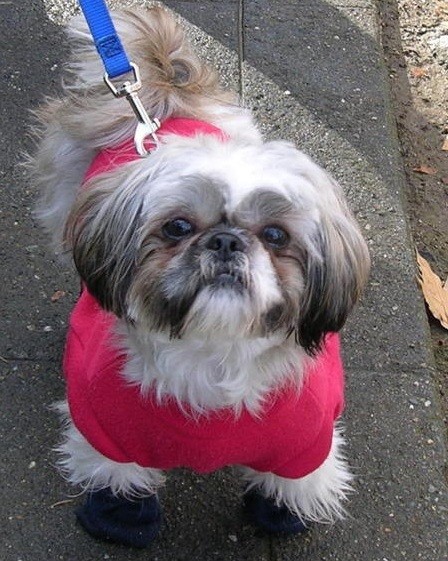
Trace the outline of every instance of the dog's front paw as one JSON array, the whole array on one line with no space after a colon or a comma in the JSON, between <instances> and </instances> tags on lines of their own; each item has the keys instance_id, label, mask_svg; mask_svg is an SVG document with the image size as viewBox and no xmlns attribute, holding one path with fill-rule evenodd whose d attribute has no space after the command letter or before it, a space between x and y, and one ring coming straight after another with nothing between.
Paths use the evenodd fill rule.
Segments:
<instances>
[{"instance_id":1,"label":"dog's front paw","mask_svg":"<svg viewBox=\"0 0 448 561\"><path fill-rule=\"evenodd\" d=\"M160 506L156 495L149 497L131 500L116 496L108 488L89 493L85 504L76 510L76 516L83 527L94 537L138 548L144 548L155 539L160 530L162 518Z\"/></svg>"},{"instance_id":2,"label":"dog's front paw","mask_svg":"<svg viewBox=\"0 0 448 561\"><path fill-rule=\"evenodd\" d=\"M295 515L284 505L278 506L273 498L266 498L256 489L252 489L244 494L244 510L246 515L251 523L268 533L275 534L298 534L307 531L310 527L302 519Z\"/></svg>"}]
</instances>

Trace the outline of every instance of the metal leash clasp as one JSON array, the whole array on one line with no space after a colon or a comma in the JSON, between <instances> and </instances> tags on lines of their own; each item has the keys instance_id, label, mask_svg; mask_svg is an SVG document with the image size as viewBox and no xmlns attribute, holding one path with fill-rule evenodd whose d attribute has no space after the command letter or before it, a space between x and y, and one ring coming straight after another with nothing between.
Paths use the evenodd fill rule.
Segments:
<instances>
[{"instance_id":1,"label":"metal leash clasp","mask_svg":"<svg viewBox=\"0 0 448 561\"><path fill-rule=\"evenodd\" d=\"M147 156L150 152L145 148L144 143L145 139L150 136L156 145L158 145L158 139L155 133L160 127L160 121L155 118L153 119L149 117L137 93L141 87L141 82L139 69L137 65L131 62L130 64L132 68L134 76L134 82L125 81L119 89L112 82L107 73L104 76L104 80L114 96L118 98L125 97L130 104L138 121L134 136L134 141L135 147L139 155L143 157Z\"/></svg>"}]
</instances>

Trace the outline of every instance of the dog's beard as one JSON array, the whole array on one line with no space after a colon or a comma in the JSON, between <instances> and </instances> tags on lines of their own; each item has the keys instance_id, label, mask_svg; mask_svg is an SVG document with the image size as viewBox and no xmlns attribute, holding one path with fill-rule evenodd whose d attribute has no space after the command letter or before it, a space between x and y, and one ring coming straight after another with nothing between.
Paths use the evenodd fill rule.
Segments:
<instances>
[{"instance_id":1,"label":"dog's beard","mask_svg":"<svg viewBox=\"0 0 448 561\"><path fill-rule=\"evenodd\" d=\"M204 333L228 331L233 334L239 326L251 324L251 292L253 288L250 281L250 265L247 256L240 254L228 261L222 261L214 257L209 251L201 253L199 260L199 271L195 295L182 323L181 332L199 332ZM168 291L171 291L171 287L167 285Z\"/></svg>"},{"instance_id":2,"label":"dog's beard","mask_svg":"<svg viewBox=\"0 0 448 561\"><path fill-rule=\"evenodd\" d=\"M286 308L276 276L267 256L256 250L250 255L240 252L226 262L216 258L213 252L203 249L199 243L173 257L167 268L158 266L166 260L160 255L150 255L137 274L131 290L130 314L133 321L151 330L168 331L172 337L195 336L236 338L243 336L264 336L277 329Z\"/></svg>"}]
</instances>

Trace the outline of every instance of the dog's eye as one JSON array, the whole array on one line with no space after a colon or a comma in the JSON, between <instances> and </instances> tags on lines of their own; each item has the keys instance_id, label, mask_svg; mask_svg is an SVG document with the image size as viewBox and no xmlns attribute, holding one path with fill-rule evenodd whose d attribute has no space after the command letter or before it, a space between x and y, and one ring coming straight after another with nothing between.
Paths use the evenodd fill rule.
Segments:
<instances>
[{"instance_id":1,"label":"dog's eye","mask_svg":"<svg viewBox=\"0 0 448 561\"><path fill-rule=\"evenodd\" d=\"M162 228L162 232L164 236L172 240L180 240L194 233L194 228L192 224L187 220L182 218L177 218L164 224Z\"/></svg>"},{"instance_id":2,"label":"dog's eye","mask_svg":"<svg viewBox=\"0 0 448 561\"><path fill-rule=\"evenodd\" d=\"M265 242L270 246L276 249L280 249L286 246L289 241L289 236L286 231L279 227L275 226L268 226L263 229L262 233L262 237Z\"/></svg>"}]
</instances>

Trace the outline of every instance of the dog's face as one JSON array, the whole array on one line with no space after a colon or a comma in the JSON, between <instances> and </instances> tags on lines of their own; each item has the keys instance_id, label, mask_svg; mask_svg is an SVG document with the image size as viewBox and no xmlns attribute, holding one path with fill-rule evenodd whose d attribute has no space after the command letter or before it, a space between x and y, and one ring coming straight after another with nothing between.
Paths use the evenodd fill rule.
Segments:
<instances>
[{"instance_id":1,"label":"dog's face","mask_svg":"<svg viewBox=\"0 0 448 561\"><path fill-rule=\"evenodd\" d=\"M246 146L205 137L193 139L173 137L150 156L92 180L82 192L69 218L66 230L67 245L72 249L76 266L86 285L102 306L142 329L168 332L174 338L198 333L205 337L242 338L276 333L295 334L297 341L309 352L315 350L326 332L340 329L363 287L369 267L368 251L357 227L346 207L339 188L322 170L289 144L278 142Z\"/></svg>"}]
</instances>

